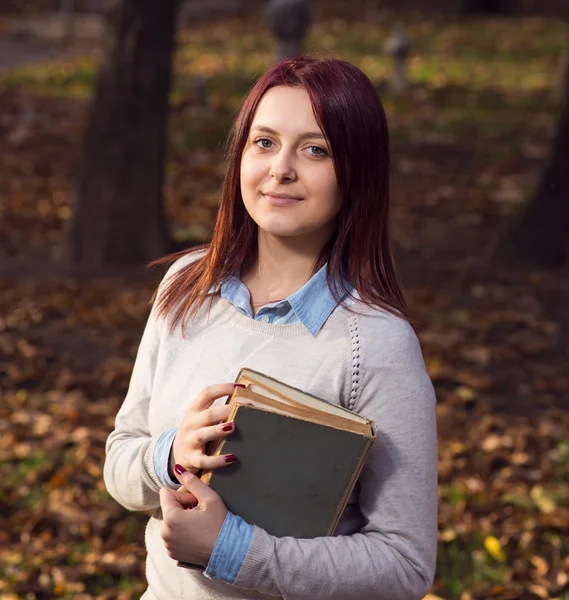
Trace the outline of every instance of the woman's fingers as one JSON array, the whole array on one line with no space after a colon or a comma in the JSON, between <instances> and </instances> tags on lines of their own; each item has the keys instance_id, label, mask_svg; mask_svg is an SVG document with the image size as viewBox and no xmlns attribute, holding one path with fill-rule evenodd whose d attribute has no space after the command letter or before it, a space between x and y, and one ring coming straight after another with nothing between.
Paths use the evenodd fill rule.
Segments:
<instances>
[{"instance_id":1,"label":"woman's fingers","mask_svg":"<svg viewBox=\"0 0 569 600\"><path fill-rule=\"evenodd\" d=\"M212 406L209 408L204 410L195 418L194 425L195 429L204 428L227 420L232 411L233 407L229 405L223 405L219 406Z\"/></svg>"},{"instance_id":2,"label":"woman's fingers","mask_svg":"<svg viewBox=\"0 0 569 600\"><path fill-rule=\"evenodd\" d=\"M194 472L206 468L216 468L230 463L223 458L213 457L214 461L204 459L203 451L206 444L211 441L230 434L232 430L232 424L225 423L234 407L226 404L212 404L218 399L232 394L237 384L228 383L213 385L205 388L189 406L182 422L175 436L172 449L174 460Z\"/></svg>"},{"instance_id":3,"label":"woman's fingers","mask_svg":"<svg viewBox=\"0 0 569 600\"><path fill-rule=\"evenodd\" d=\"M186 508L199 504L197 498L183 487L174 491L176 501L183 507Z\"/></svg>"},{"instance_id":4,"label":"woman's fingers","mask_svg":"<svg viewBox=\"0 0 569 600\"><path fill-rule=\"evenodd\" d=\"M202 391L197 397L194 403L195 408L201 411L211 406L214 401L224 396L230 396L233 392L235 388L235 384L231 383L225 384L218 384L206 387Z\"/></svg>"},{"instance_id":5,"label":"woman's fingers","mask_svg":"<svg viewBox=\"0 0 569 600\"><path fill-rule=\"evenodd\" d=\"M194 434L196 442L200 445L205 445L206 443L222 437L230 435L234 429L234 424L229 422L203 427L195 431Z\"/></svg>"},{"instance_id":6,"label":"woman's fingers","mask_svg":"<svg viewBox=\"0 0 569 600\"><path fill-rule=\"evenodd\" d=\"M199 454L194 461L197 465L199 470L214 470L223 467L227 466L235 462L237 458L234 454L228 454L216 456L208 456L203 454Z\"/></svg>"}]
</instances>

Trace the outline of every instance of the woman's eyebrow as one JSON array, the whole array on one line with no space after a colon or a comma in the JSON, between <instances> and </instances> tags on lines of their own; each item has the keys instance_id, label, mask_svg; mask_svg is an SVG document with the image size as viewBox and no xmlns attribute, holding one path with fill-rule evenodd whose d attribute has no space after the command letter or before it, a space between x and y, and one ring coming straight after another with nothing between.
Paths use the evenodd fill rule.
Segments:
<instances>
[{"instance_id":1,"label":"woman's eyebrow","mask_svg":"<svg viewBox=\"0 0 569 600\"><path fill-rule=\"evenodd\" d=\"M299 141L300 140L308 138L316 138L325 140L325 136L320 132L307 132L298 136ZM250 129L269 133L274 135L279 136L279 133L271 128L263 125L255 125Z\"/></svg>"}]
</instances>

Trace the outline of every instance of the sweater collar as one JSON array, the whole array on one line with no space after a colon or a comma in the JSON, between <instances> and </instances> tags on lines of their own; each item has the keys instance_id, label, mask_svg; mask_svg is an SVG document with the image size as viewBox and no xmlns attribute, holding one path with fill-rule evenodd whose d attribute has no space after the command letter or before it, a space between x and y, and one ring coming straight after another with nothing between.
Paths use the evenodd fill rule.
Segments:
<instances>
[{"instance_id":1,"label":"sweater collar","mask_svg":"<svg viewBox=\"0 0 569 600\"><path fill-rule=\"evenodd\" d=\"M338 303L330 290L327 280L327 265L324 265L305 285L285 299L265 305L264 308L279 309L286 311L292 310L298 319L312 335L316 336ZM223 298L241 310L251 318L253 318L250 303L250 294L248 289L236 274L223 282L218 290Z\"/></svg>"}]
</instances>

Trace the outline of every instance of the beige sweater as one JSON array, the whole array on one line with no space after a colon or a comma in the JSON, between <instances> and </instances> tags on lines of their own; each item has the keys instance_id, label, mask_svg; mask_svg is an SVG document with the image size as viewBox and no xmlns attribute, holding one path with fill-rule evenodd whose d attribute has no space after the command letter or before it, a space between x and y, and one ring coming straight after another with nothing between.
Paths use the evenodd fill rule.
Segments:
<instances>
[{"instance_id":1,"label":"beige sweater","mask_svg":"<svg viewBox=\"0 0 569 600\"><path fill-rule=\"evenodd\" d=\"M146 531L148 589L144 600L248 598L283 598L289 600L420 600L430 589L435 570L437 518L437 450L434 391L427 375L417 337L407 322L385 312L355 307L357 314L339 306L315 338L301 324L279 325L257 322L241 314L228 302L216 297L209 317L205 307L190 324L184 339L179 328L170 334L167 322L157 320L152 312L142 337L127 396L117 416L115 428L108 439L104 476L108 491L120 504L131 510L154 510ZM153 448L162 432L178 427L188 403L207 385L233 381L242 367L255 369L322 398L337 402L375 421L378 437L334 536L312 539L274 538L256 526L252 542L234 586L206 578L202 573L181 568L167 554L160 536L159 482L153 468ZM189 259L183 258L173 268L177 268Z\"/></svg>"}]
</instances>

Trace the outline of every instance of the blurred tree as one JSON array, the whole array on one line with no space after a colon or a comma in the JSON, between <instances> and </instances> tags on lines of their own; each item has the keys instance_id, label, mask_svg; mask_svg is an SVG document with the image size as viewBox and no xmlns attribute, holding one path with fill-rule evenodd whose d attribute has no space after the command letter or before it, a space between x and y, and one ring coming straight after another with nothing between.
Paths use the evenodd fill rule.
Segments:
<instances>
[{"instance_id":1,"label":"blurred tree","mask_svg":"<svg viewBox=\"0 0 569 600\"><path fill-rule=\"evenodd\" d=\"M83 166L80 174L75 209L65 241L64 256L69 263L90 267L141 264L168 251L171 245L163 209L162 195L169 93L172 75L172 57L175 41L175 28L178 0L107 0L107 27L90 120L84 142Z\"/></svg>"},{"instance_id":2,"label":"blurred tree","mask_svg":"<svg viewBox=\"0 0 569 600\"><path fill-rule=\"evenodd\" d=\"M278 46L277 51L277 59L280 60L284 58L298 56L303 53L303 47L305 38L309 29L311 20L309 0L270 0L267 9L269 27L274 36L276 37Z\"/></svg>"},{"instance_id":3,"label":"blurred tree","mask_svg":"<svg viewBox=\"0 0 569 600\"><path fill-rule=\"evenodd\" d=\"M563 86L563 106L548 165L543 173L536 192L519 219L504 240L501 250L508 258L525 259L544 266L556 266L567 263L569 256L569 60L567 60L565 70Z\"/></svg>"},{"instance_id":4,"label":"blurred tree","mask_svg":"<svg viewBox=\"0 0 569 600\"><path fill-rule=\"evenodd\" d=\"M411 45L404 28L403 23L397 22L392 34L387 40L384 46L385 52L393 58L393 68L390 79L390 87L394 93L400 93L404 91L408 88L409 84L407 72L407 62L411 49Z\"/></svg>"}]
</instances>

